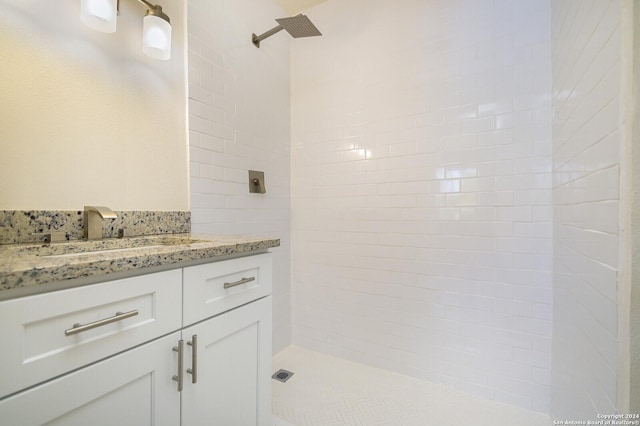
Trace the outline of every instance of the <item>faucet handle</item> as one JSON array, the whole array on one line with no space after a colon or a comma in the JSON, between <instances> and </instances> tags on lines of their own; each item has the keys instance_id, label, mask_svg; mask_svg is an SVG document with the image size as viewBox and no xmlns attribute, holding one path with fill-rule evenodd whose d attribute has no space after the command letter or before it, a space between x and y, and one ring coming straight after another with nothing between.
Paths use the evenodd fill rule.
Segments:
<instances>
[{"instance_id":1,"label":"faucet handle","mask_svg":"<svg viewBox=\"0 0 640 426\"><path fill-rule=\"evenodd\" d=\"M31 235L38 236L43 236L43 241L46 243L54 243L66 241L66 232L62 231L54 231L47 233L43 232L31 233Z\"/></svg>"},{"instance_id":2,"label":"faucet handle","mask_svg":"<svg viewBox=\"0 0 640 426\"><path fill-rule=\"evenodd\" d=\"M131 236L133 235L131 231L128 228L124 227L119 229L118 230L118 234L117 232L118 238L132 237Z\"/></svg>"}]
</instances>

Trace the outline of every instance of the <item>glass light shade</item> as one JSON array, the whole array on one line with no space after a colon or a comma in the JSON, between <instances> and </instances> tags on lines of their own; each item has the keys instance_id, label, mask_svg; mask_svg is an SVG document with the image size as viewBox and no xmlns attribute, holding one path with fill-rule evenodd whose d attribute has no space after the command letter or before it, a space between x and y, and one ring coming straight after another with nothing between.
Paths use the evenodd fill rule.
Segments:
<instances>
[{"instance_id":1,"label":"glass light shade","mask_svg":"<svg viewBox=\"0 0 640 426\"><path fill-rule=\"evenodd\" d=\"M81 0L81 21L92 29L107 33L112 33L116 31L117 17L117 0Z\"/></svg>"},{"instance_id":2,"label":"glass light shade","mask_svg":"<svg viewBox=\"0 0 640 426\"><path fill-rule=\"evenodd\" d=\"M143 53L148 56L155 59L164 60L170 59L171 49L171 40L172 28L169 22L160 17L149 14L143 18Z\"/></svg>"}]
</instances>

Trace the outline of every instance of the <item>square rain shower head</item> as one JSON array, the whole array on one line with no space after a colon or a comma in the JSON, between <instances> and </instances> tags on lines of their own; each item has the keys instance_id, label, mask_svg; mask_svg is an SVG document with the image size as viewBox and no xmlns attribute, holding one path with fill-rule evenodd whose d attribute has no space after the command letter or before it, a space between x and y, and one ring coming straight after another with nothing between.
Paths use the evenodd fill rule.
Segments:
<instances>
[{"instance_id":1,"label":"square rain shower head","mask_svg":"<svg viewBox=\"0 0 640 426\"><path fill-rule=\"evenodd\" d=\"M306 15L300 14L292 17L281 18L275 19L292 37L297 38L304 37L321 36L322 34Z\"/></svg>"},{"instance_id":2,"label":"square rain shower head","mask_svg":"<svg viewBox=\"0 0 640 426\"><path fill-rule=\"evenodd\" d=\"M275 19L278 24L277 26L258 36L254 32L252 35L252 43L259 48L261 41L279 32L284 29L294 38L321 36L322 34L315 26L305 14L299 14L292 17L281 18Z\"/></svg>"}]
</instances>

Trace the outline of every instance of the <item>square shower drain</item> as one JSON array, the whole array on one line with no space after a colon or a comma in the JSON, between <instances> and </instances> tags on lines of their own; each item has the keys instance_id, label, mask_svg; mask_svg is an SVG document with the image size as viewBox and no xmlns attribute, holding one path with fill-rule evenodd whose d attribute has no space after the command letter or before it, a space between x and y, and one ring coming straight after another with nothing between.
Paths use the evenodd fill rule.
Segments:
<instances>
[{"instance_id":1,"label":"square shower drain","mask_svg":"<svg viewBox=\"0 0 640 426\"><path fill-rule=\"evenodd\" d=\"M284 383L294 375L294 373L283 369L281 369L272 375L272 378L279 381Z\"/></svg>"}]
</instances>

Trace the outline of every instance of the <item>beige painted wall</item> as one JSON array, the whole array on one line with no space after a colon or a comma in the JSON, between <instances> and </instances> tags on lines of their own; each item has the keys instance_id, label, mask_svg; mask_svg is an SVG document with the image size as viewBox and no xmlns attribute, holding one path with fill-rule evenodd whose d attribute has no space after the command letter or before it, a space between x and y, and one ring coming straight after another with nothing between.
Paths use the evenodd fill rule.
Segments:
<instances>
[{"instance_id":1,"label":"beige painted wall","mask_svg":"<svg viewBox=\"0 0 640 426\"><path fill-rule=\"evenodd\" d=\"M44 1L0 0L0 51L2 55L0 89L0 210L40 209L51 210L76 210L87 204L106 205L115 210L189 210L185 78L185 0L161 0L162 9L170 16L173 29L172 57L170 61L158 61L145 57L141 51L141 28L145 7L134 0L121 0L117 31L113 35L97 32L80 23L80 0Z\"/></svg>"}]
</instances>

